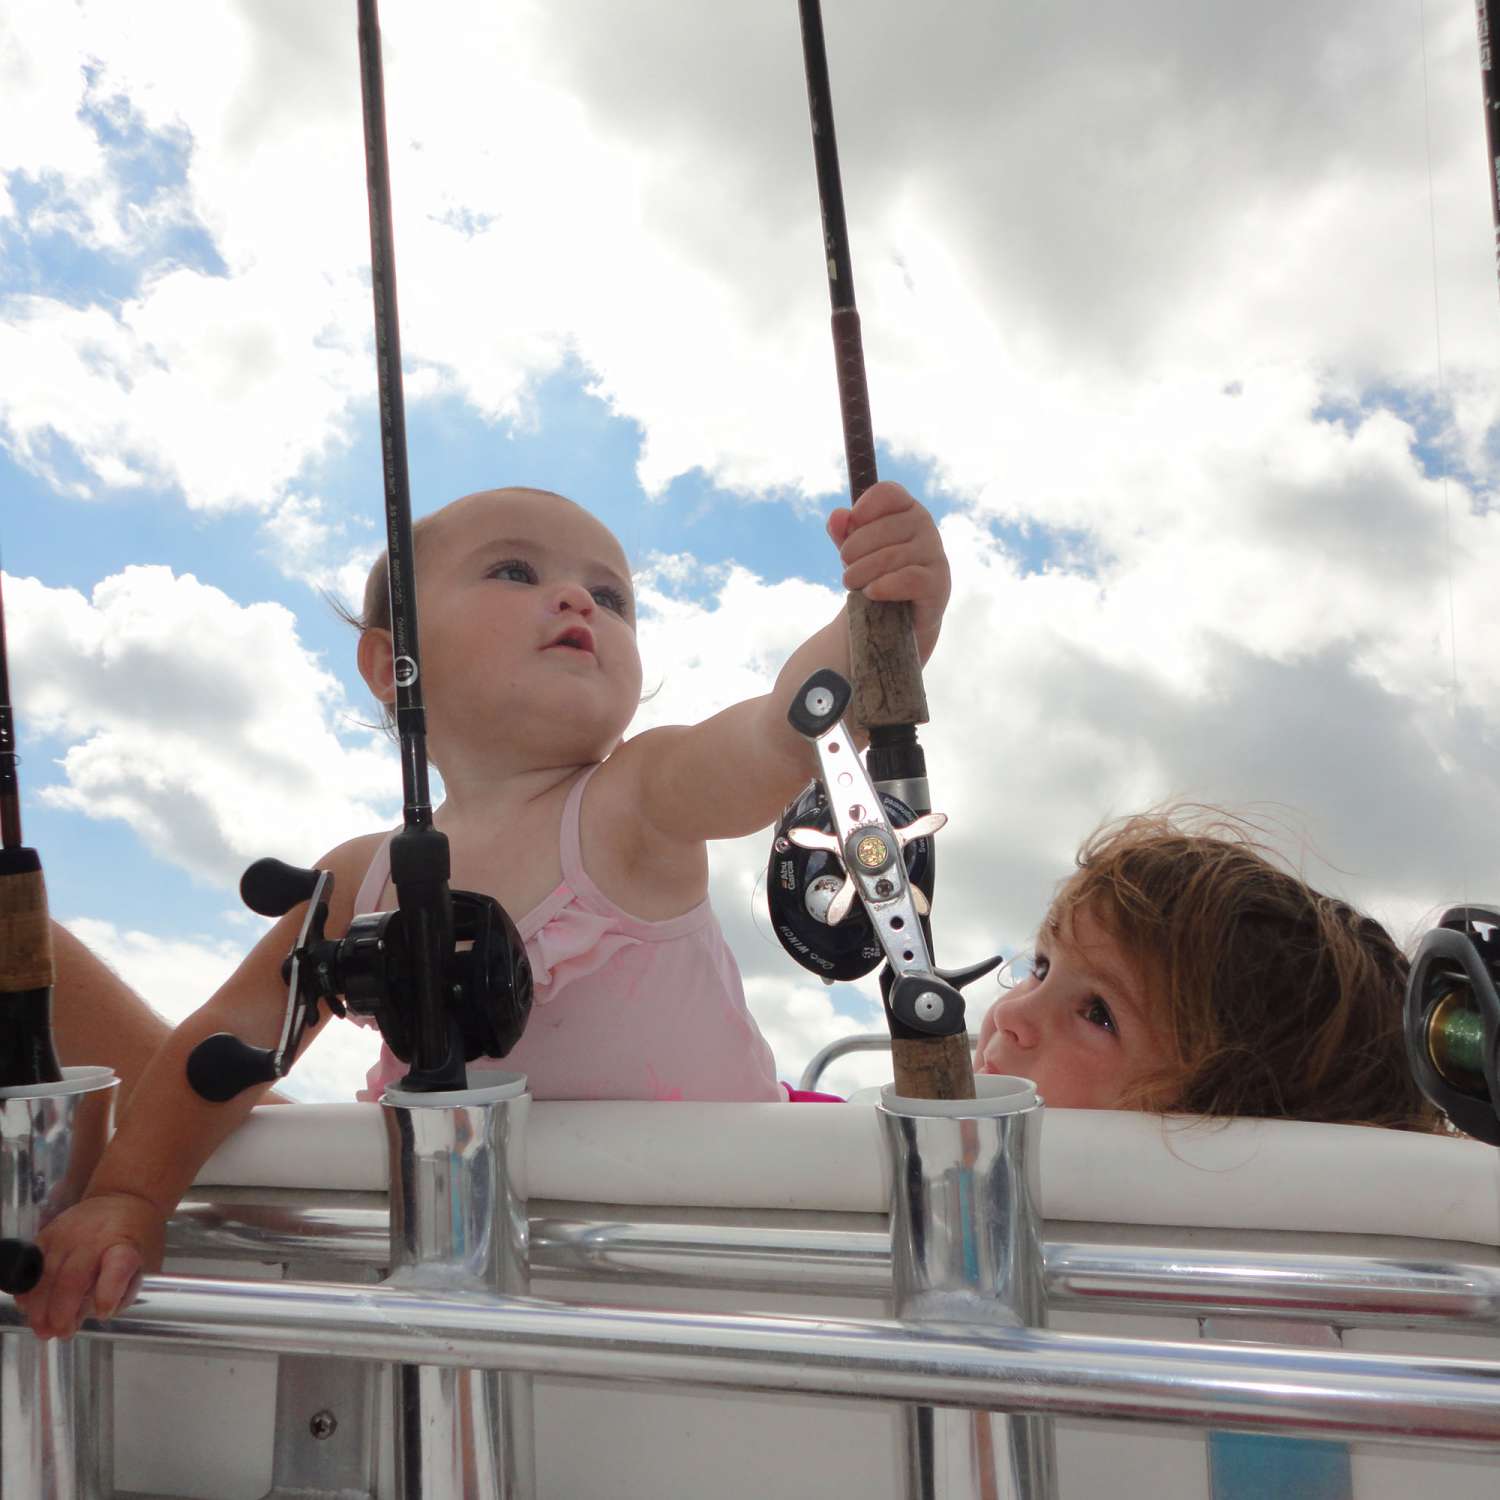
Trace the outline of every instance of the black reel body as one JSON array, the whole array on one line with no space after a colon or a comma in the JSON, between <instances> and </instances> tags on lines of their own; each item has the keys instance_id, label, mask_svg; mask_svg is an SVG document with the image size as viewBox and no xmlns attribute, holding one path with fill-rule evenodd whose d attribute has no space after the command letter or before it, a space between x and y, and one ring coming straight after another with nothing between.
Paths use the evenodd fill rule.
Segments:
<instances>
[{"instance_id":1,"label":"black reel body","mask_svg":"<svg viewBox=\"0 0 1500 1500\"><path fill-rule=\"evenodd\" d=\"M340 1017L348 1011L373 1019L394 1055L411 1064L415 1047L416 966L421 959L400 909L356 916L341 938L323 936L333 878L330 872L298 869L273 859L251 865L240 883L245 903L265 916L281 916L304 900L310 904L299 935L281 970L289 995L280 1041L274 1049L254 1047L225 1032L204 1040L189 1057L188 1078L196 1093L220 1103L253 1086L283 1077L297 1056L304 1033L318 1023L321 1004ZM532 1003L532 973L524 944L511 918L496 899L473 891L451 891L453 941L443 964L442 985L450 1055L461 1050L463 1062L507 1056L524 1031Z\"/></svg>"},{"instance_id":2,"label":"black reel body","mask_svg":"<svg viewBox=\"0 0 1500 1500\"><path fill-rule=\"evenodd\" d=\"M862 903L855 902L843 920L831 926L823 916L844 881L844 869L836 855L824 850L803 848L787 838L789 828L811 828L830 834L834 831L834 816L821 782L814 779L786 809L776 827L767 873L768 902L774 931L785 951L801 966L829 982L851 982L870 974L886 957ZM924 836L907 843L904 852L908 878L930 902L935 878L933 839ZM908 805L890 793L879 794L891 825L900 828L913 822L916 815Z\"/></svg>"},{"instance_id":3,"label":"black reel body","mask_svg":"<svg viewBox=\"0 0 1500 1500\"><path fill-rule=\"evenodd\" d=\"M1415 1077L1425 1096L1446 1114L1458 1129L1490 1144L1500 1146L1500 992L1500 910L1470 905L1448 909L1420 943L1408 980L1404 1016L1407 1055Z\"/></svg>"},{"instance_id":4,"label":"black reel body","mask_svg":"<svg viewBox=\"0 0 1500 1500\"><path fill-rule=\"evenodd\" d=\"M452 891L455 946L444 975L451 1015L461 1037L465 1062L506 1056L524 1032L532 1001L532 975L523 942L511 918L495 899L472 891ZM412 993L414 957L404 937L399 910L355 916L341 940L325 942L327 979L322 961L317 961L321 997L334 1004L340 994L349 1011L374 1019L391 1050L402 1062L412 1062L413 1044L408 1011L401 998Z\"/></svg>"}]
</instances>

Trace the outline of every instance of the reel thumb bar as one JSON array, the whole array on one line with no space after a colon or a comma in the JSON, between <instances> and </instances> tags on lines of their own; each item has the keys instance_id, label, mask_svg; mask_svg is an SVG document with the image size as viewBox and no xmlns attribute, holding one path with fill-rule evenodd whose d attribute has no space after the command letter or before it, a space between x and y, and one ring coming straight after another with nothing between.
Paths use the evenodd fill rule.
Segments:
<instances>
[{"instance_id":1,"label":"reel thumb bar","mask_svg":"<svg viewBox=\"0 0 1500 1500\"><path fill-rule=\"evenodd\" d=\"M832 313L831 324L851 500L855 500L879 479L840 174L820 0L798 0L807 90ZM929 718L909 604L873 602L854 592L847 601L854 720L870 733L869 766L875 781L925 785L925 762L913 727ZM964 1099L976 1096L967 1037L961 1035L919 1040L892 1037L894 1081L898 1093L909 1098ZM932 808L912 805L919 816Z\"/></svg>"},{"instance_id":2,"label":"reel thumb bar","mask_svg":"<svg viewBox=\"0 0 1500 1500\"><path fill-rule=\"evenodd\" d=\"M388 546L390 606L398 730L403 780L403 828L391 844L391 871L400 909L411 936L414 1015L412 1071L401 1085L410 1090L463 1089L466 1085L463 1050L453 1034L442 995L442 974L454 947L448 840L433 825L425 746L425 719L420 678L413 546L380 33L376 0L358 0L358 27L371 246L371 273Z\"/></svg>"}]
</instances>

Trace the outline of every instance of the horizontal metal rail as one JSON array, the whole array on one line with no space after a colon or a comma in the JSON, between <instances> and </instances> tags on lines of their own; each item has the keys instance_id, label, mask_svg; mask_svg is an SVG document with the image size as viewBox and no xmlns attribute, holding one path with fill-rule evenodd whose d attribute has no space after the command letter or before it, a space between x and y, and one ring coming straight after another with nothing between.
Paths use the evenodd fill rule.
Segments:
<instances>
[{"instance_id":1,"label":"horizontal metal rail","mask_svg":"<svg viewBox=\"0 0 1500 1500\"><path fill-rule=\"evenodd\" d=\"M83 1336L143 1345L337 1357L737 1391L924 1403L1060 1417L1105 1419L1395 1444L1500 1451L1500 1364L1464 1359L1409 1358L1251 1345L1120 1339L1022 1329L957 1335L881 1322L652 1312L377 1286L231 1281L160 1276L145 1278L138 1303L106 1324L86 1323ZM14 1303L0 1298L0 1333L28 1337Z\"/></svg>"},{"instance_id":2,"label":"horizontal metal rail","mask_svg":"<svg viewBox=\"0 0 1500 1500\"><path fill-rule=\"evenodd\" d=\"M1410 1328L1487 1333L1500 1329L1500 1266L1386 1257L1224 1251L1052 1241L1045 1246L1045 1280L1050 1307L1057 1309L1306 1320L1348 1328ZM531 1220L531 1267L536 1275L759 1293L795 1293L880 1298L890 1294L889 1235L877 1231L648 1222L540 1216ZM379 1194L352 1195L359 1204L316 1202L293 1205L191 1199L170 1221L168 1246L176 1256L351 1266L385 1267L389 1257L387 1213Z\"/></svg>"}]
</instances>

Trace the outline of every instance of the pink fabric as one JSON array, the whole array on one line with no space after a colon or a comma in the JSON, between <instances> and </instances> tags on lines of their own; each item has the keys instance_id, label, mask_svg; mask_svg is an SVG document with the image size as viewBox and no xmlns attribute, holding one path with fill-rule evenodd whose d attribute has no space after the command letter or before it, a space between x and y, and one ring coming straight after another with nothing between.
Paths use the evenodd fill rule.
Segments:
<instances>
[{"instance_id":1,"label":"pink fabric","mask_svg":"<svg viewBox=\"0 0 1500 1500\"><path fill-rule=\"evenodd\" d=\"M646 921L629 915L604 896L582 867L579 827L582 798L593 771L580 777L565 803L560 832L562 884L517 923L534 969L534 1002L526 1032L502 1065L526 1074L533 1097L544 1099L607 1099L783 1101L788 1093L776 1079L771 1051L746 1008L739 972L708 902L666 921ZM356 897L355 914L384 909L389 873L388 839L374 856ZM384 1045L359 1099L374 1100L408 1068Z\"/></svg>"}]
</instances>

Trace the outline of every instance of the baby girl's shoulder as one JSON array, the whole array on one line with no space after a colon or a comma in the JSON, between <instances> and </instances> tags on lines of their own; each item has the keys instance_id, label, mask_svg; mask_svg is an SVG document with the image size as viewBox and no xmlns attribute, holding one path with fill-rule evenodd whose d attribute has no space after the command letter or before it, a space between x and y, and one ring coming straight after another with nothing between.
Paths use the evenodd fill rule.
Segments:
<instances>
[{"instance_id":1,"label":"baby girl's shoulder","mask_svg":"<svg viewBox=\"0 0 1500 1500\"><path fill-rule=\"evenodd\" d=\"M316 868L330 872L334 876L333 892L329 907L329 931L335 933L343 930L352 915L356 895L373 858L389 835L387 831L378 831L355 837L331 849L315 862Z\"/></svg>"},{"instance_id":2,"label":"baby girl's shoulder","mask_svg":"<svg viewBox=\"0 0 1500 1500\"><path fill-rule=\"evenodd\" d=\"M351 838L328 852L316 862L318 868L328 870L334 874L336 881L341 877L353 876L361 879L376 852L389 836L389 830L381 830Z\"/></svg>"}]
</instances>

